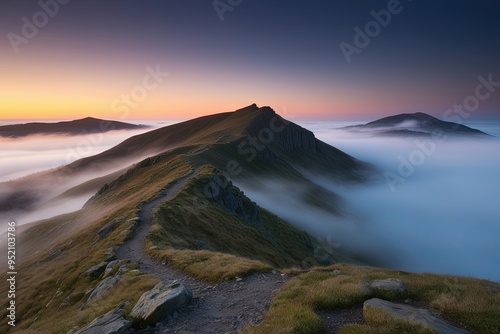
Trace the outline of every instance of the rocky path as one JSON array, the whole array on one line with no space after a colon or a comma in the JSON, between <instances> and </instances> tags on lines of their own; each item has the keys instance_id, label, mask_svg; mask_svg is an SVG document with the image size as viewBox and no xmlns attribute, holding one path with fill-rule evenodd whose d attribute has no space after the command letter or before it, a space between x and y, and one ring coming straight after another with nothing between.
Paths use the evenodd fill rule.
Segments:
<instances>
[{"instance_id":1,"label":"rocky path","mask_svg":"<svg viewBox=\"0 0 500 334\"><path fill-rule=\"evenodd\" d=\"M137 332L142 333L236 333L247 325L259 322L267 310L273 294L285 283L288 278L277 272L262 274L256 274L240 279L234 279L215 284L203 281L186 274L180 270L167 264L158 262L145 254L144 239L150 230L152 214L157 206L174 197L180 190L186 181L193 175L194 171L190 173L172 182L158 195L143 205L139 212L139 220L133 237L122 245L117 252L118 259L129 259L138 264L141 270L155 276L164 281L178 280L190 287L193 292L193 301L188 307L170 316L166 317L154 327L147 328Z\"/></svg>"}]
</instances>

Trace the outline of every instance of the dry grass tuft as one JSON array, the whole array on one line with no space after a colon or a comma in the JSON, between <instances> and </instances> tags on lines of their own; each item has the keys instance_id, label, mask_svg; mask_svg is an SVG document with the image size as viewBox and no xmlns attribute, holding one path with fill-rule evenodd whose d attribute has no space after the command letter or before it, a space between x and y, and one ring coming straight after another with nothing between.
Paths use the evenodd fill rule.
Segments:
<instances>
[{"instance_id":1,"label":"dry grass tuft","mask_svg":"<svg viewBox=\"0 0 500 334\"><path fill-rule=\"evenodd\" d=\"M244 276L256 272L266 272L272 270L271 266L260 261L243 258L232 255L204 250L178 250L171 248L163 249L159 250L153 247L148 250L149 254L161 261L166 261L171 264L196 277L209 281L220 281L227 279Z\"/></svg>"}]
</instances>

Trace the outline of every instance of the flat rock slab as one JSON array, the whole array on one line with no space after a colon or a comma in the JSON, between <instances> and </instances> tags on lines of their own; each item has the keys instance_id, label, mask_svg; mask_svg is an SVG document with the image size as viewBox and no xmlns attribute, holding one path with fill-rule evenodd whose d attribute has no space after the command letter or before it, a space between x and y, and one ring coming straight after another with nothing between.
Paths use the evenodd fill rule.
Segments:
<instances>
[{"instance_id":1,"label":"flat rock slab","mask_svg":"<svg viewBox=\"0 0 500 334\"><path fill-rule=\"evenodd\" d=\"M91 323L74 333L75 334L97 334L95 333L104 334L125 334L131 328L132 322L124 319L122 316L123 310L128 304L128 302L123 302L118 307L111 311L94 319Z\"/></svg>"},{"instance_id":2,"label":"flat rock slab","mask_svg":"<svg viewBox=\"0 0 500 334\"><path fill-rule=\"evenodd\" d=\"M114 220L108 223L100 229L97 233L99 237L99 239L102 239L106 237L115 227L118 222L118 220Z\"/></svg>"},{"instance_id":3,"label":"flat rock slab","mask_svg":"<svg viewBox=\"0 0 500 334\"><path fill-rule=\"evenodd\" d=\"M85 277L89 276L93 278L97 278L98 277L105 271L106 267L108 264L108 262L102 262L97 265L87 270L83 275Z\"/></svg>"},{"instance_id":4,"label":"flat rock slab","mask_svg":"<svg viewBox=\"0 0 500 334\"><path fill-rule=\"evenodd\" d=\"M114 276L107 277L102 280L94 289L88 299L86 305L98 299L103 295L120 282L123 277L123 275L128 269L128 265L122 265Z\"/></svg>"},{"instance_id":5,"label":"flat rock slab","mask_svg":"<svg viewBox=\"0 0 500 334\"><path fill-rule=\"evenodd\" d=\"M192 301L192 293L190 289L181 283L173 283L160 282L151 290L144 293L131 311L130 315L138 324L145 325L154 325L162 320L165 316L185 307Z\"/></svg>"},{"instance_id":6,"label":"flat rock slab","mask_svg":"<svg viewBox=\"0 0 500 334\"><path fill-rule=\"evenodd\" d=\"M397 319L419 324L423 325L436 331L440 334L470 334L469 332L453 326L447 323L447 322L435 315L429 310L402 304L398 304L380 299L374 298L364 302L363 311L365 318L367 317L367 311L372 308L380 310Z\"/></svg>"},{"instance_id":7,"label":"flat rock slab","mask_svg":"<svg viewBox=\"0 0 500 334\"><path fill-rule=\"evenodd\" d=\"M402 293L406 291L406 286L405 284L402 280L398 279L390 278L388 279L383 279L375 280L370 284L370 288L375 290L376 289L388 291L392 291Z\"/></svg>"}]
</instances>

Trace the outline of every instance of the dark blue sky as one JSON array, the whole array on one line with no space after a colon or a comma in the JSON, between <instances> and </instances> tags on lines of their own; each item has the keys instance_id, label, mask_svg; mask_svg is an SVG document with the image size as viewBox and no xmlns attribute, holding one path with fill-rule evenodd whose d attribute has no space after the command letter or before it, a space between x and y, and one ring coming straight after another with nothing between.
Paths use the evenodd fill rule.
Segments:
<instances>
[{"instance_id":1,"label":"dark blue sky","mask_svg":"<svg viewBox=\"0 0 500 334\"><path fill-rule=\"evenodd\" d=\"M399 14L391 14L391 22L372 38L369 44L351 56L351 63L347 62L340 46L342 42L355 46L355 26L364 31L367 23L374 20L371 11L387 10L390 1L283 1L245 0L224 13L222 22L213 1L179 0L175 1L147 0L73 0L59 8L59 12L26 43L17 45L17 53L12 44L12 33L22 37L23 16L33 22L33 15L41 10L37 1L3 0L0 6L1 54L3 59L0 69L3 78L0 87L5 95L0 98L0 115L5 117L12 110L31 115L58 115L67 112L102 115L110 114L109 106L115 97L130 90L141 81L145 67L159 65L171 74L164 84L136 108L137 116L181 115L202 114L232 109L252 103L286 109L289 113L327 117L353 118L422 111L441 117L447 109L473 95L478 84L478 75L500 82L500 4L496 1L459 1L403 0L399 5ZM493 92L472 111L470 118L500 118L500 86L497 92ZM46 107L33 110L35 103L19 101L20 91Z\"/></svg>"}]
</instances>

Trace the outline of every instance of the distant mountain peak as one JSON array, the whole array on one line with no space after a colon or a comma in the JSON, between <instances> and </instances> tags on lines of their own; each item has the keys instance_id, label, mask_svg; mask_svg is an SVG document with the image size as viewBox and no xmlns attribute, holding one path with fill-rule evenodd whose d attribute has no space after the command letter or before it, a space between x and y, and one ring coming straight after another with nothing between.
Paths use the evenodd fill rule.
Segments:
<instances>
[{"instance_id":1,"label":"distant mountain peak","mask_svg":"<svg viewBox=\"0 0 500 334\"><path fill-rule=\"evenodd\" d=\"M364 133L369 135L380 136L413 137L422 137L431 136L435 131L439 131L447 135L457 137L488 137L489 135L481 131L466 126L461 124L451 122L443 121L431 115L421 112L405 113L386 117L361 125L347 127L346 129L352 132Z\"/></svg>"},{"instance_id":2,"label":"distant mountain peak","mask_svg":"<svg viewBox=\"0 0 500 334\"><path fill-rule=\"evenodd\" d=\"M134 130L146 128L150 126L130 124L122 122L100 119L92 117L85 117L85 118L69 121L65 121L54 123L29 123L0 126L0 137L8 137L13 138L20 137L24 137L32 135L47 135L51 134L74 135L96 131L105 132L115 130ZM105 121L107 125L105 130L102 125Z\"/></svg>"}]
</instances>

